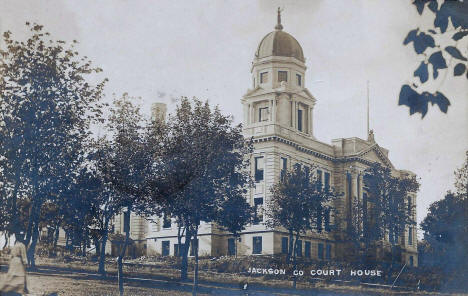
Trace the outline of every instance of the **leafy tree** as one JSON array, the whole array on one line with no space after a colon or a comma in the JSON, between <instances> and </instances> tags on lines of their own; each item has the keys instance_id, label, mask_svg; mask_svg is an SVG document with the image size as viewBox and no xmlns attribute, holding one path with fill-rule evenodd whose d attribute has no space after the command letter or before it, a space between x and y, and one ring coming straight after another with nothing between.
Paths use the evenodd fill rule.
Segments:
<instances>
[{"instance_id":1,"label":"leafy tree","mask_svg":"<svg viewBox=\"0 0 468 296\"><path fill-rule=\"evenodd\" d=\"M462 167L455 172L457 193L447 192L444 198L431 204L427 215L421 224L421 227L424 232L424 248L420 250L420 264L427 267L436 268L441 269L440 273L445 283L446 288L466 290L467 286L466 279L468 275L466 268L466 262L468 262L468 256L466 251L468 248L468 199L466 191L467 185L467 170L468 156L467 159Z\"/></svg>"},{"instance_id":2,"label":"leafy tree","mask_svg":"<svg viewBox=\"0 0 468 296\"><path fill-rule=\"evenodd\" d=\"M426 7L434 14L434 20L433 27L426 30L419 28L410 31L402 44L406 45L412 43L416 53L421 56L422 61L412 75L419 78L419 82L416 81L410 85L409 83L402 86L399 97L399 105L405 105L409 107L410 114L419 113L424 117L428 110L428 104L437 105L442 112L446 113L450 105L450 101L444 94L439 91L432 93L425 91L417 91L423 84L429 81L430 68L432 68L432 75L434 80L439 78L439 71L453 66L452 72L455 77L465 75L468 80L468 74L467 70L468 62L466 49L468 32L468 4L466 1L450 0L445 0L439 5L438 0L414 0L413 3L416 7L419 14L421 15Z\"/></svg>"},{"instance_id":3,"label":"leafy tree","mask_svg":"<svg viewBox=\"0 0 468 296\"><path fill-rule=\"evenodd\" d=\"M301 235L305 235L309 231L316 229L321 232L322 226L322 219L331 209L330 201L337 197L337 194L332 191L331 188L322 185L321 181L316 178L315 174L311 173L311 168L296 165L292 171L287 171L284 175L271 189L272 197L267 207L266 214L268 218L266 223L270 228L283 227L288 231L289 235L288 262L292 254L294 269L296 268L297 245ZM294 278L294 288L296 285L296 278Z\"/></svg>"},{"instance_id":4,"label":"leafy tree","mask_svg":"<svg viewBox=\"0 0 468 296\"><path fill-rule=\"evenodd\" d=\"M139 108L132 103L131 98L125 93L122 97L114 100L114 106L111 110L111 114L107 125L110 132L110 139L104 142L104 151L99 165L105 182L109 184L113 192L112 203L112 207L114 211L125 211L131 213L134 209L135 201L139 199L144 199L148 191L147 180L146 176L151 173L152 166L154 155L152 154L144 136L144 119L140 113ZM126 225L125 239L120 250L117 261L118 265L118 280L120 293L122 296L124 291L123 282L123 261L130 239L130 226Z\"/></svg>"},{"instance_id":5,"label":"leafy tree","mask_svg":"<svg viewBox=\"0 0 468 296\"><path fill-rule=\"evenodd\" d=\"M241 126L232 126L232 118L223 115L216 106L213 111L207 102L203 102L197 99L190 100L183 97L176 110L175 115L169 117L164 129L164 134L161 148L164 152L158 168L164 178L158 188L153 194L153 198L157 200L163 191L169 192L169 197L160 204L150 200L147 204L148 209L152 208L154 214L161 213L161 206L165 213L177 218L178 223L182 224L185 231L185 240L181 252L182 258L181 277L184 281L187 277L188 253L191 242L195 260L195 272L193 293L196 293L198 282L198 231L202 222L209 223L213 222L223 225L228 226L223 216L227 211L223 207L234 203L239 204L239 200L246 192L245 185L249 183L248 160L245 156L251 151L251 145L243 139Z\"/></svg>"},{"instance_id":6,"label":"leafy tree","mask_svg":"<svg viewBox=\"0 0 468 296\"><path fill-rule=\"evenodd\" d=\"M233 234L234 240L234 253L237 258L237 241L240 235L240 232L245 229L245 227L252 219L253 215L253 211L252 207L248 204L245 197L240 191L234 193L228 192L225 193L226 198L224 202L221 204L218 222L220 226L228 231ZM237 190L239 188L234 188Z\"/></svg>"},{"instance_id":7,"label":"leafy tree","mask_svg":"<svg viewBox=\"0 0 468 296\"><path fill-rule=\"evenodd\" d=\"M75 40L71 46L62 41L48 40L48 33L44 33L40 25L27 23L32 34L23 42L14 40L8 31L3 34L4 43L7 47L0 50L1 59L0 66L0 95L2 99L0 106L0 154L4 160L1 172L8 181L8 201L11 217L8 229L14 228L20 224L17 218L19 200L27 197L31 200L26 231L26 240L29 245L28 252L28 260L34 268L34 252L38 240L41 208L46 201L52 201L62 196L73 182L73 174L82 162L85 154L85 146L90 134L90 125L93 121L100 120L100 103L105 80L95 86L85 80L88 75L101 72L101 68L93 68L90 61L85 57L80 57L74 48Z\"/></svg>"},{"instance_id":8,"label":"leafy tree","mask_svg":"<svg viewBox=\"0 0 468 296\"><path fill-rule=\"evenodd\" d=\"M366 206L363 206L364 213L363 217L367 217L363 220L364 228L363 237L367 251L371 243L385 239L385 234L389 235L389 241L392 246L397 246L399 242L398 238L402 236L407 226L416 224L413 213L414 204L408 204L408 197L417 192L419 188L419 184L414 175L405 175L398 177L393 176L390 168L385 167L378 163L373 163L364 173L364 189L367 194Z\"/></svg>"}]
</instances>

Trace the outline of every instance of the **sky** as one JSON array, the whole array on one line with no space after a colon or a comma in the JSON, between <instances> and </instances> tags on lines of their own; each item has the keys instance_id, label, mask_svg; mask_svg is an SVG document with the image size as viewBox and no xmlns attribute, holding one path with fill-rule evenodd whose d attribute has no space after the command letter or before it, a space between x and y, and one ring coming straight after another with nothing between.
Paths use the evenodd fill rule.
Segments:
<instances>
[{"instance_id":1,"label":"sky","mask_svg":"<svg viewBox=\"0 0 468 296\"><path fill-rule=\"evenodd\" d=\"M0 0L0 33L9 29L17 39L25 38L27 29L24 23L28 21L43 25L53 38L67 41L78 40L78 51L104 70L100 79L106 77L110 80L106 88L107 98L127 92L132 96L141 97L142 110L148 114L153 102L166 102L170 111L174 109L175 99L181 96L196 97L218 104L224 113L233 115L237 123L243 118L240 100L252 83L250 69L256 48L263 37L275 28L277 7L281 7L284 30L294 36L303 48L307 67L305 85L317 100L314 112L314 134L318 140L328 143L334 138L355 137L366 138L366 82L370 83L370 125L374 132L377 143L390 151L389 156L395 167L412 171L420 178L421 186L418 196L417 215L419 223L426 216L428 205L443 197L446 191L454 188L454 170L462 165L468 145L468 85L466 78L442 72L439 79L428 83L422 89L433 92L438 89L452 101L447 115L433 105L424 119L419 115L410 116L407 107L397 105L401 85L414 82L413 72L422 60L410 46L405 46L401 43L411 29L430 26L434 16L427 11L420 17L408 0L374 0L254 1L198 0L186 1L162 0L154 1L100 0L61 1L55 0ZM453 67L455 61L449 60Z\"/></svg>"}]
</instances>

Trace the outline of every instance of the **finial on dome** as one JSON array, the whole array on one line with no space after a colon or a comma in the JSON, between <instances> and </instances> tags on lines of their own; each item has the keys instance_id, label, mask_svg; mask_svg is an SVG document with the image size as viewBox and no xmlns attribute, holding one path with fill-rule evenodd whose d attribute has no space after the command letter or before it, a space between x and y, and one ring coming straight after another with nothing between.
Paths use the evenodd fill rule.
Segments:
<instances>
[{"instance_id":1,"label":"finial on dome","mask_svg":"<svg viewBox=\"0 0 468 296\"><path fill-rule=\"evenodd\" d=\"M282 30L283 28L282 24L281 23L281 11L280 7L278 7L277 14L277 25L275 27L276 30Z\"/></svg>"}]
</instances>

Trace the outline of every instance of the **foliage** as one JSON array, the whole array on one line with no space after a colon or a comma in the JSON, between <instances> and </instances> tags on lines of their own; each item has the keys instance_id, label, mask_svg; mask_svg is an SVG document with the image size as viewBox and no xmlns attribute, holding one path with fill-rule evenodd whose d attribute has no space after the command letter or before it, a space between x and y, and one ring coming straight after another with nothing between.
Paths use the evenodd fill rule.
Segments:
<instances>
[{"instance_id":1,"label":"foliage","mask_svg":"<svg viewBox=\"0 0 468 296\"><path fill-rule=\"evenodd\" d=\"M107 211L105 219L107 219L106 227L105 231L107 232L108 219L119 212L125 211L129 213L133 210L135 200L140 199L147 194L146 176L151 173L153 157L144 136L144 121L138 107L132 103L132 99L126 92L122 97L114 99L113 105L107 126L109 131L110 138L104 138L100 139L98 164L99 173L105 185L110 187L112 193L111 199L106 200ZM119 253L117 261L118 265L118 280L120 293L122 296L124 291L123 284L123 259L130 241L130 225L124 225L128 229L125 233L125 239ZM105 251L105 246L107 235L103 235L101 251ZM104 261L105 252L101 252L101 263ZM103 269L100 265L100 272L104 273Z\"/></svg>"},{"instance_id":2,"label":"foliage","mask_svg":"<svg viewBox=\"0 0 468 296\"><path fill-rule=\"evenodd\" d=\"M190 100L182 97L174 115L169 117L167 122L153 127L159 130L156 142L160 143L159 148L163 156L159 161L157 168L163 178L155 178L157 184L156 189L152 191L151 199L145 201L147 214L160 215L164 213L176 218L177 222L185 228L185 240L182 252L182 263L181 276L184 280L187 276L187 259L190 242L197 240L198 230L202 222L214 222L227 227L234 226L226 223L226 215L232 216L225 207L229 204L235 203L240 206L246 208L245 204L239 203L246 192L246 186L249 182L248 165L248 160L245 156L251 151L251 145L243 139L241 126L232 126L232 118L222 115L218 107L211 109L210 105L197 99ZM198 255L198 250L195 248L195 290L197 285ZM159 202L163 191L170 197ZM241 223L234 228L242 227L243 221L236 221Z\"/></svg>"},{"instance_id":3,"label":"foliage","mask_svg":"<svg viewBox=\"0 0 468 296\"><path fill-rule=\"evenodd\" d=\"M77 171L83 162L85 154L85 147L89 137L89 128L91 123L101 119L100 102L105 80L95 85L90 84L86 79L90 74L102 72L101 68L93 68L90 61L85 57L80 57L74 48L76 41L69 45L62 41L48 40L49 33L43 33L41 25L25 23L30 29L30 35L25 42L13 40L11 32L4 32L3 37L6 47L0 50L1 59L0 66L0 94L2 98L0 105L0 157L3 161L1 171L6 184L8 210L11 215L10 222L7 227L8 231L17 231L21 225L18 220L18 202L25 199L30 199L30 205L27 226L27 242L31 242L28 251L28 259L34 267L34 250L38 239L41 208L46 201L65 201L69 190Z\"/></svg>"},{"instance_id":4,"label":"foliage","mask_svg":"<svg viewBox=\"0 0 468 296\"><path fill-rule=\"evenodd\" d=\"M293 263L296 267L297 246L300 236L306 234L306 232L316 229L321 233L322 225L322 217L329 215L331 208L330 202L338 196L332 189L327 186L323 186L322 182L315 176L313 169L296 165L292 171L286 171L277 183L273 185L271 189L272 197L268 204L266 212L267 219L266 225L272 228L279 227L283 227L288 231L289 235L288 262L291 255L293 256ZM293 246L293 238L295 238L295 242ZM294 280L294 285L296 284L296 280Z\"/></svg>"},{"instance_id":5,"label":"foliage","mask_svg":"<svg viewBox=\"0 0 468 296\"><path fill-rule=\"evenodd\" d=\"M367 219L363 220L365 230L363 235L366 242L370 242L380 240L385 238L385 234L388 233L390 242L393 246L398 244L398 238L404 234L405 228L409 225L415 225L414 210L414 204L409 204L408 199L419 190L419 184L414 175L404 174L398 177L392 175L391 169L376 162L364 171L364 189L368 194L367 205L362 209L366 211Z\"/></svg>"},{"instance_id":6,"label":"foliage","mask_svg":"<svg viewBox=\"0 0 468 296\"><path fill-rule=\"evenodd\" d=\"M466 262L468 262L468 256L466 251L468 248L468 225L467 221L468 215L468 199L466 191L467 185L467 172L468 154L464 165L455 172L457 193L447 192L444 198L431 204L427 215L421 224L421 227L424 232L424 248L420 248L420 264L426 267L437 268L441 268L442 277L444 281L445 288L454 289L467 289L466 278L468 275L466 271Z\"/></svg>"},{"instance_id":7,"label":"foliage","mask_svg":"<svg viewBox=\"0 0 468 296\"><path fill-rule=\"evenodd\" d=\"M399 97L399 105L404 105L409 107L411 115L415 113L420 113L424 117L428 110L428 103L432 105L436 104L442 112L447 113L450 102L448 98L442 93L438 91L434 93L426 91L418 92L418 88L429 81L430 68L432 68L432 75L434 80L439 77L439 71L452 67L452 60L455 64L452 71L454 76L460 76L465 75L468 80L467 65L467 54L466 50L468 31L468 3L465 1L444 0L440 5L436 0L414 0L413 3L416 7L419 14L422 15L426 6L434 15L433 27L426 30L419 28L410 31L403 42L404 46L413 43L414 51L422 57L422 61L412 75L419 78L419 83L406 84L402 86Z\"/></svg>"}]
</instances>

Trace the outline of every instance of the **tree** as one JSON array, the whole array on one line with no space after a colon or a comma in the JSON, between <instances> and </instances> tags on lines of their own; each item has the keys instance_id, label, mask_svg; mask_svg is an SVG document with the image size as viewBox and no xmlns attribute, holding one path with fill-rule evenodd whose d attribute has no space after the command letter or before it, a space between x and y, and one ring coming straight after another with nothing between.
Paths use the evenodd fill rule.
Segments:
<instances>
[{"instance_id":1,"label":"tree","mask_svg":"<svg viewBox=\"0 0 468 296\"><path fill-rule=\"evenodd\" d=\"M145 124L138 107L133 104L129 96L126 92L122 97L114 100L114 106L111 110L111 114L107 126L110 132L110 139L107 141L103 140L105 148L99 163L100 170L106 183L110 185L113 193L112 202L112 207L114 211L125 211L129 215L134 209L136 200L141 200L146 198L148 190L147 181L147 175L151 173L154 156L144 137L144 128ZM126 225L125 238L119 253L117 261L118 265L118 279L120 295L123 295L124 290L123 283L123 261L130 239L130 225Z\"/></svg>"},{"instance_id":2,"label":"tree","mask_svg":"<svg viewBox=\"0 0 468 296\"><path fill-rule=\"evenodd\" d=\"M11 217L8 228L13 229L19 226L18 215L18 202L22 199L30 199L30 205L26 230L26 241L28 245L28 260L34 268L34 254L39 234L40 212L44 203L62 196L73 181L73 174L82 162L85 154L85 146L90 134L90 123L100 120L101 96L106 79L96 85L89 84L86 79L89 74L102 72L101 68L93 68L90 61L85 57L80 57L74 48L75 41L69 46L63 41L48 40L49 33L44 33L40 25L27 23L32 34L23 42L13 40L11 32L4 32L3 36L6 48L0 50L2 58L0 65L0 95L2 99L0 107L0 156L7 161L2 163L2 174L8 181L8 201Z\"/></svg>"},{"instance_id":3,"label":"tree","mask_svg":"<svg viewBox=\"0 0 468 296\"><path fill-rule=\"evenodd\" d=\"M363 218L363 237L367 252L369 249L369 245L374 242L385 239L385 235L388 234L390 244L394 247L398 245L399 239L404 233L407 226L416 224L414 217L414 204L408 201L411 195L416 193L419 189L419 185L415 175L404 175L397 177L392 175L392 171L389 167L385 167L378 163L374 163L364 171L364 188L367 198L363 207L365 220Z\"/></svg>"},{"instance_id":4,"label":"tree","mask_svg":"<svg viewBox=\"0 0 468 296\"><path fill-rule=\"evenodd\" d=\"M245 196L240 192L233 194L226 191L226 197L225 201L221 204L218 222L220 226L228 231L233 234L234 240L234 254L237 258L237 241L239 237L241 231L245 229L245 227L252 219L253 214L253 210L251 206L247 203Z\"/></svg>"},{"instance_id":5,"label":"tree","mask_svg":"<svg viewBox=\"0 0 468 296\"><path fill-rule=\"evenodd\" d=\"M434 26L425 30L420 28L415 29L410 31L403 42L404 46L413 42L414 49L417 54L421 56L422 60L418 68L414 71L413 76L419 78L419 83L416 81L410 85L409 83L402 86L399 97L399 105L405 105L409 107L410 114L419 113L424 117L428 110L428 104L437 105L442 112L446 113L450 105L450 101L444 94L439 91L432 93L426 91L418 92L418 88L422 87L424 83L429 82L429 65L432 65L432 74L435 81L439 76L439 71L453 66L452 72L455 77L465 75L468 80L466 43L468 39L468 4L466 1L450 0L445 0L439 5L438 0L414 0L413 3L416 7L419 14L422 15L426 6L434 15ZM445 80L445 76L441 79Z\"/></svg>"},{"instance_id":6,"label":"tree","mask_svg":"<svg viewBox=\"0 0 468 296\"><path fill-rule=\"evenodd\" d=\"M466 262L468 262L468 256L466 251L468 248L468 199L466 191L467 185L467 172L468 154L464 165L455 172L456 177L455 181L457 192L447 192L444 198L431 204L427 215L421 223L421 228L424 232L424 248L420 251L421 265L432 268L441 268L440 274L444 280L446 288L457 288L462 290L467 288L466 279L467 275L466 268Z\"/></svg>"},{"instance_id":7,"label":"tree","mask_svg":"<svg viewBox=\"0 0 468 296\"><path fill-rule=\"evenodd\" d=\"M177 222L183 225L185 232L185 239L182 250L181 280L185 280L187 276L188 252L191 244L195 260L193 294L196 294L198 282L198 231L201 224L214 222L222 225L226 225L222 214L227 213L222 208L245 194L249 179L248 169L249 162L246 156L251 150L250 144L243 139L241 126L232 126L232 117L224 116L217 107L212 110L208 102L203 102L197 99L190 100L182 97L174 115L169 117L164 129L164 140L160 147L164 155L158 167L163 178L158 181L162 183L152 197L157 200L163 191L169 192L169 197L160 203L150 201L146 203L148 207L153 209L153 214L161 214L161 206L165 213L177 218Z\"/></svg>"},{"instance_id":8,"label":"tree","mask_svg":"<svg viewBox=\"0 0 468 296\"><path fill-rule=\"evenodd\" d=\"M322 218L330 212L331 207L330 203L337 195L332 189L323 185L312 172L310 168L297 165L292 171L287 171L284 175L271 189L272 196L267 208L266 215L268 218L266 223L270 228L283 227L288 231L289 235L288 262L292 254L294 269L296 269L296 264L297 248L299 237L314 229L321 231L322 227ZM296 278L294 278L294 287L296 287Z\"/></svg>"}]
</instances>

